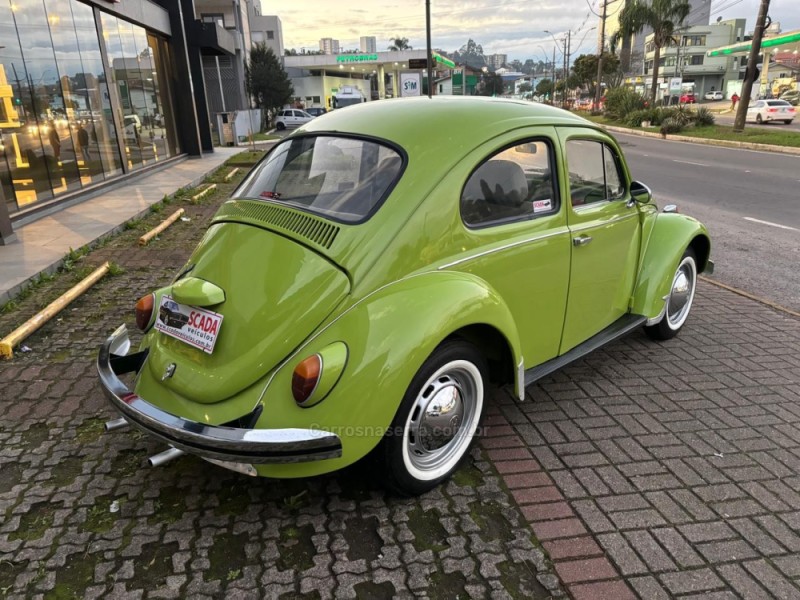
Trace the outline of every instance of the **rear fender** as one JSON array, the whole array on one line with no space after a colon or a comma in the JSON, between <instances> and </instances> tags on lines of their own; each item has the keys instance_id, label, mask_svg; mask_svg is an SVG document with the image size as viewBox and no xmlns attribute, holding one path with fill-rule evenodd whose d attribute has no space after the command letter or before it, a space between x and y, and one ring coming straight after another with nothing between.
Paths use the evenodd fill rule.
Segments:
<instances>
[{"instance_id":1,"label":"rear fender","mask_svg":"<svg viewBox=\"0 0 800 600\"><path fill-rule=\"evenodd\" d=\"M658 213L649 236L643 249L637 282L632 299L631 312L656 319L661 313L665 305L665 298L669 293L673 275L686 249L691 246L696 254L698 272L702 272L706 269L710 255L710 236L705 226L694 218L676 213Z\"/></svg>"},{"instance_id":2,"label":"rear fender","mask_svg":"<svg viewBox=\"0 0 800 600\"><path fill-rule=\"evenodd\" d=\"M264 410L256 427L273 428L292 427L324 429L335 433L342 439L343 453L341 458L293 465L257 465L260 475L278 477L302 477L339 469L361 458L374 448L387 431L412 378L440 343L458 330L477 324L492 327L506 339L515 366L522 360L516 327L510 312L500 297L482 281L468 274L452 272L429 272L395 282L374 292L333 320L281 365L268 384L262 399ZM325 399L310 408L298 408L291 394L292 373L299 362L335 342L344 342L347 347L347 361L340 379Z\"/></svg>"}]
</instances>

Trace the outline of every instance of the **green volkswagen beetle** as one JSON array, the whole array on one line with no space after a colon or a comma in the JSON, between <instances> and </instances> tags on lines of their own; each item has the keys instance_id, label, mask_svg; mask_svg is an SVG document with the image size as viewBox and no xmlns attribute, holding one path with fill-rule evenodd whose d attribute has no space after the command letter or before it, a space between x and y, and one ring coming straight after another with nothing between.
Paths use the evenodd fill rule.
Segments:
<instances>
[{"instance_id":1,"label":"green volkswagen beetle","mask_svg":"<svg viewBox=\"0 0 800 600\"><path fill-rule=\"evenodd\" d=\"M511 384L522 401L526 385L641 326L657 341L674 337L684 325L692 305L698 273L711 270L709 233L701 223L669 208L659 213L646 186L632 180L618 143L594 124L559 109L523 102L490 99L437 97L370 102L315 119L275 146L217 212L200 244L172 283L139 300L136 307L137 324L146 334L134 353L123 325L100 348L97 368L107 396L121 415L108 428L131 424L171 446L149 460L155 465L186 452L242 473L279 478L306 477L340 469L371 453L381 461L388 486L411 495L430 489L453 473L476 435L491 384Z\"/></svg>"}]
</instances>

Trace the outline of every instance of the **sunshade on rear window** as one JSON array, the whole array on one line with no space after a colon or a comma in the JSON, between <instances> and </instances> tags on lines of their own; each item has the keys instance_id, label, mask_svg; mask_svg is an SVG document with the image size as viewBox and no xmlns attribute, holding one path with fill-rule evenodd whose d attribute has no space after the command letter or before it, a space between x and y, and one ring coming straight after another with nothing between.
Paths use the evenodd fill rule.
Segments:
<instances>
[{"instance_id":1,"label":"sunshade on rear window","mask_svg":"<svg viewBox=\"0 0 800 600\"><path fill-rule=\"evenodd\" d=\"M286 204L338 221L356 223L364 221L375 212L399 176L403 161L401 155L394 148L369 140L325 135L295 137L282 142L254 170L236 193L234 197L256 199Z\"/></svg>"}]
</instances>

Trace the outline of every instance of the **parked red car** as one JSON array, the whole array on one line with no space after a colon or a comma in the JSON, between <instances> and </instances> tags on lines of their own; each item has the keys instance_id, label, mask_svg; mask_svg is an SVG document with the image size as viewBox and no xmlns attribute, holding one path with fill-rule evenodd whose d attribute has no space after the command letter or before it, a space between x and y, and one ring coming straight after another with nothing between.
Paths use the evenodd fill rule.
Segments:
<instances>
[{"instance_id":1,"label":"parked red car","mask_svg":"<svg viewBox=\"0 0 800 600\"><path fill-rule=\"evenodd\" d=\"M680 103L683 104L691 104L695 103L695 97L693 93L685 93L680 96Z\"/></svg>"}]
</instances>

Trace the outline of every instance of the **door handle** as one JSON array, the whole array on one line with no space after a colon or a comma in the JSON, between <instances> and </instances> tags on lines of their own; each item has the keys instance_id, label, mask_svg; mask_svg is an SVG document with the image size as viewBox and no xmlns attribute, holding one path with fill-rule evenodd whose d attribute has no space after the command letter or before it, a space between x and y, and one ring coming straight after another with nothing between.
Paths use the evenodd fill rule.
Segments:
<instances>
[{"instance_id":1,"label":"door handle","mask_svg":"<svg viewBox=\"0 0 800 600\"><path fill-rule=\"evenodd\" d=\"M573 246L584 246L592 241L592 236L583 235L578 237L573 238Z\"/></svg>"}]
</instances>

